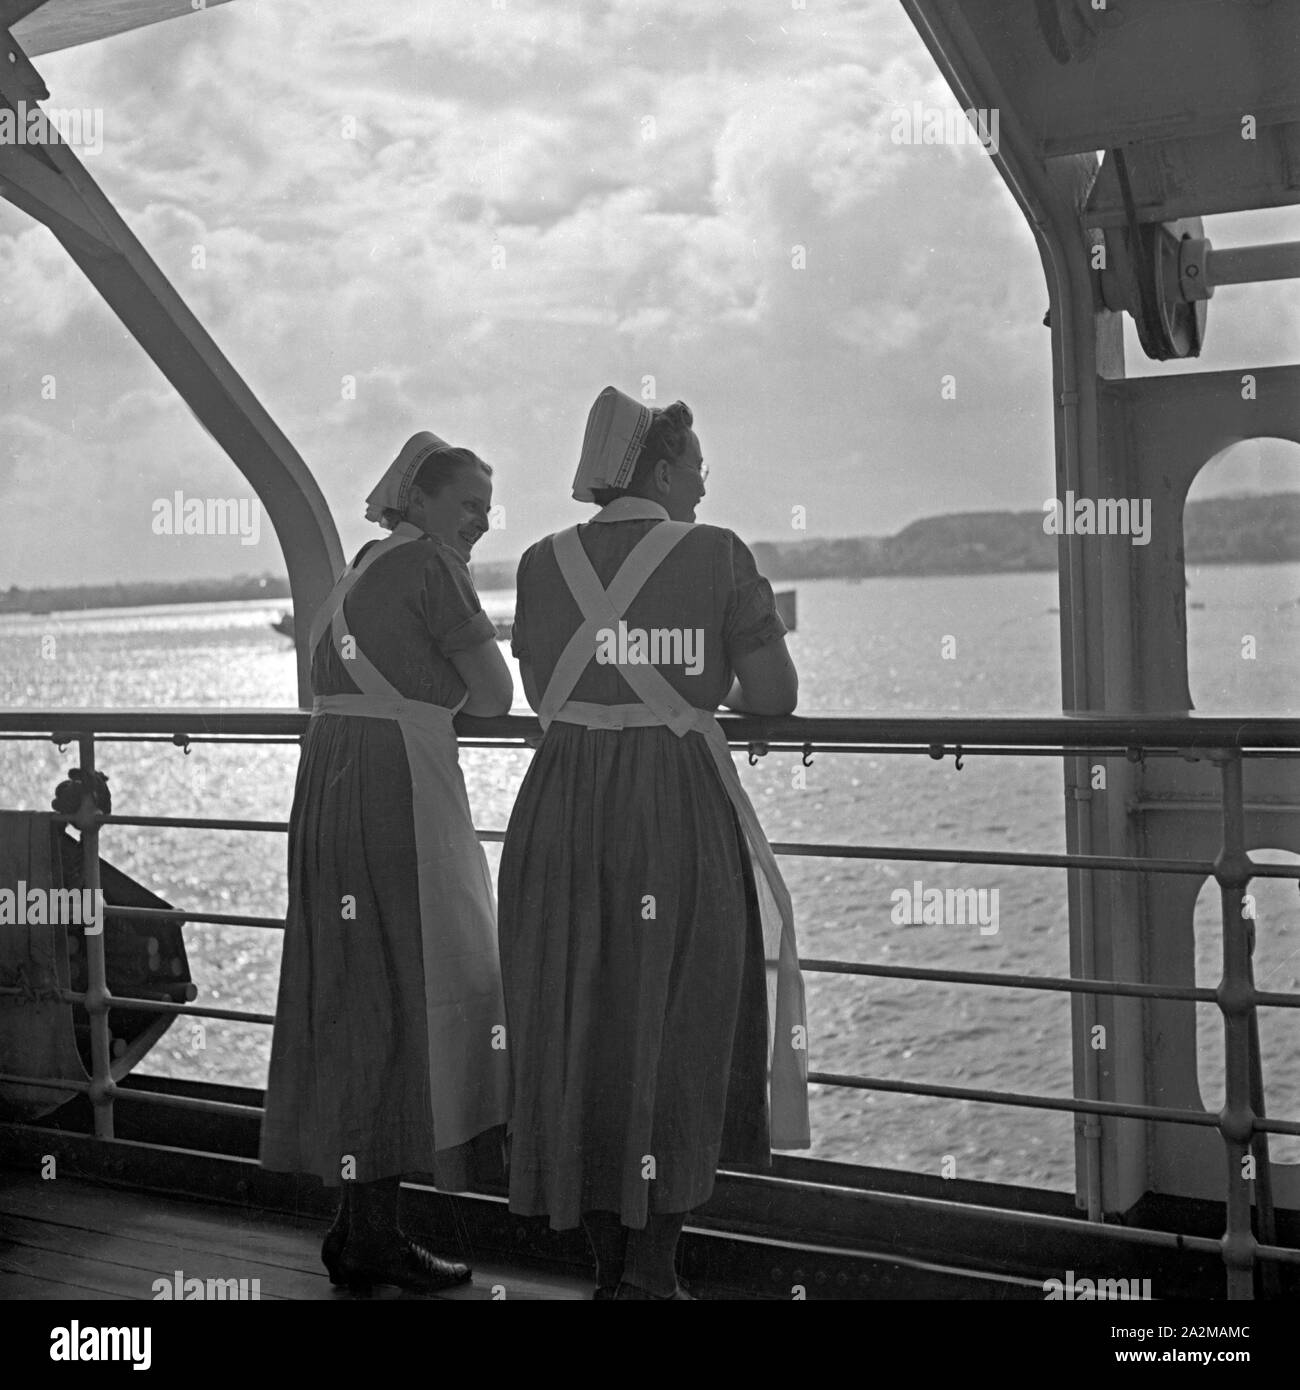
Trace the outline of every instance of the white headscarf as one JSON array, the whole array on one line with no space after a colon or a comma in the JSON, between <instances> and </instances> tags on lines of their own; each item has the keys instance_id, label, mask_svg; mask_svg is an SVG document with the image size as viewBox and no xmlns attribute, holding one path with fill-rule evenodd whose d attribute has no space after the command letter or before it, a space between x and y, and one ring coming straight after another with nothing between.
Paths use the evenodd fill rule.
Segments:
<instances>
[{"instance_id":1,"label":"white headscarf","mask_svg":"<svg viewBox=\"0 0 1300 1390\"><path fill-rule=\"evenodd\" d=\"M428 431L421 431L411 436L376 487L367 497L366 519L384 525L384 512L404 513L409 502L411 487L422 464L432 455L451 447L442 439Z\"/></svg>"},{"instance_id":2,"label":"white headscarf","mask_svg":"<svg viewBox=\"0 0 1300 1390\"><path fill-rule=\"evenodd\" d=\"M594 502L593 489L627 487L653 418L652 409L608 385L598 396L589 413L578 469L574 479L572 496L578 501Z\"/></svg>"}]
</instances>

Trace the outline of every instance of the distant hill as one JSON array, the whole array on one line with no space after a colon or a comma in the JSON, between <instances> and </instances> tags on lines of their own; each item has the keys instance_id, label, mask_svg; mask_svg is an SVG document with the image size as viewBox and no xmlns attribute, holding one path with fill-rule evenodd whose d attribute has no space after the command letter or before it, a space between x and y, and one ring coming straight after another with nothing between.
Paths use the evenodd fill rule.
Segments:
<instances>
[{"instance_id":1,"label":"distant hill","mask_svg":"<svg viewBox=\"0 0 1300 1390\"><path fill-rule=\"evenodd\" d=\"M760 570L770 580L907 575L965 574L1056 569L1058 537L1045 532L1043 511L1026 512L984 512L943 515L919 519L892 537L755 543L752 548ZM1189 503L1183 528L1187 564L1270 563L1300 560L1300 492L1269 495L1219 498Z\"/></svg>"},{"instance_id":2,"label":"distant hill","mask_svg":"<svg viewBox=\"0 0 1300 1390\"><path fill-rule=\"evenodd\" d=\"M815 538L783 542L756 542L751 546L761 571L771 580L983 573L1056 569L1057 538L1043 531L1044 513L1039 510L1022 512L983 512L948 514L919 519L891 537ZM1300 493L1208 499L1188 505L1185 522L1185 551L1188 564L1273 563L1300 560ZM92 608L290 598L286 578L246 576L233 579L78 586L0 591L0 612L42 612ZM473 564L474 579L480 589L514 589L517 560Z\"/></svg>"},{"instance_id":3,"label":"distant hill","mask_svg":"<svg viewBox=\"0 0 1300 1390\"><path fill-rule=\"evenodd\" d=\"M13 587L0 592L0 612L44 612L266 599L289 599L290 590L287 578L264 576L241 576L233 578L184 581L159 581L28 589Z\"/></svg>"}]
</instances>

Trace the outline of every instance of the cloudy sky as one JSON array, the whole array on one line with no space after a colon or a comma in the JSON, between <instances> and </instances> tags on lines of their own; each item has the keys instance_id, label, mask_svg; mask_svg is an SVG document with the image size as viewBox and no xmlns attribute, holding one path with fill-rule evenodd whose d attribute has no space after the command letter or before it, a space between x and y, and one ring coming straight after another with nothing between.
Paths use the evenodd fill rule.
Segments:
<instances>
[{"instance_id":1,"label":"cloudy sky","mask_svg":"<svg viewBox=\"0 0 1300 1390\"><path fill-rule=\"evenodd\" d=\"M1031 234L981 148L893 145L895 107L953 103L896 0L754 0L728 5L686 0L366 0L239 0L191 17L35 60L57 106L102 109L104 149L84 163L319 478L349 554L369 535L362 500L409 432L428 427L494 463L505 525L481 542L477 558L509 559L543 533L588 515L567 496L588 405L605 384L691 404L712 476L701 516L753 539L792 539L792 507L806 508L807 535L885 534L936 511L1038 508L1053 489L1047 294ZM44 229L0 201L0 586L284 571L277 541L155 537L153 501L174 495L248 498L251 489ZM1290 287L1220 290L1200 370L1295 360L1299 301ZM1297 487L1294 458L1246 449L1215 490ZM1211 221L1215 243L1295 237L1293 213ZM1144 361L1130 338L1130 372L1164 370ZM956 377L956 400L940 399L943 375Z\"/></svg>"}]
</instances>

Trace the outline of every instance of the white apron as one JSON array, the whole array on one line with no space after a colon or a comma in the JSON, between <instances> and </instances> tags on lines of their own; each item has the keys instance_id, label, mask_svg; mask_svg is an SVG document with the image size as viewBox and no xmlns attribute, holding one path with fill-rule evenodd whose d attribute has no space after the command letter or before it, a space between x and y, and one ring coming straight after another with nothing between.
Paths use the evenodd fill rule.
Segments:
<instances>
[{"instance_id":1,"label":"white apron","mask_svg":"<svg viewBox=\"0 0 1300 1390\"><path fill-rule=\"evenodd\" d=\"M508 1071L493 889L486 859L474 827L459 762L453 710L403 697L368 660L347 632L342 602L374 561L424 533L404 522L342 575L315 617L309 636L313 653L329 625L337 651L361 694L317 696L311 717L337 715L395 720L403 737L411 779L428 1048L428 1070L436 1150L447 1150L508 1119Z\"/></svg>"},{"instance_id":2,"label":"white apron","mask_svg":"<svg viewBox=\"0 0 1300 1390\"><path fill-rule=\"evenodd\" d=\"M591 565L574 527L552 536L555 558L584 619L554 669L538 713L544 731L555 720L606 730L664 725L680 738L694 731L704 738L743 831L757 891L765 948L768 1009L770 1147L784 1150L810 1147L807 1083L808 1060L805 1004L790 896L756 814L740 780L724 734L714 713L691 706L654 666L617 664L618 671L640 698L640 703L609 706L568 700L596 651L598 630L616 627L643 586L691 526L663 519L633 548L606 591ZM661 508L639 507L621 498L614 514L620 519L663 516Z\"/></svg>"}]
</instances>

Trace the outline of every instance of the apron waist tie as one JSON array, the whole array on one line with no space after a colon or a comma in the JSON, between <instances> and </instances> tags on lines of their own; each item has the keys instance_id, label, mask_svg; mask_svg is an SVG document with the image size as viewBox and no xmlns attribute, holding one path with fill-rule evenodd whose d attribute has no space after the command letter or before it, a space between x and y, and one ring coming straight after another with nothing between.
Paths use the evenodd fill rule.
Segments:
<instances>
[{"instance_id":1,"label":"apron waist tie","mask_svg":"<svg viewBox=\"0 0 1300 1390\"><path fill-rule=\"evenodd\" d=\"M641 703L608 705L570 700L560 707L553 716L554 720L581 725L589 729L618 731L627 728L654 727L667 727L680 737L694 729L702 729L703 721L715 718L710 711L688 706L671 718L663 718Z\"/></svg>"},{"instance_id":2,"label":"apron waist tie","mask_svg":"<svg viewBox=\"0 0 1300 1390\"><path fill-rule=\"evenodd\" d=\"M327 714L374 718L407 722L437 734L455 736L453 709L394 695L337 694L314 697L312 709L312 718Z\"/></svg>"}]
</instances>

